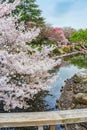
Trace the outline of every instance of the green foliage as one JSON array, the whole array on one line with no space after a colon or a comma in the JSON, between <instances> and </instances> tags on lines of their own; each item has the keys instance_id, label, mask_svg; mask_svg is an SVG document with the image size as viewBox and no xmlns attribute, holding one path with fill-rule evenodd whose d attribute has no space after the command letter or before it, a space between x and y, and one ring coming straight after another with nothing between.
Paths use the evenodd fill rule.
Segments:
<instances>
[{"instance_id":1,"label":"green foliage","mask_svg":"<svg viewBox=\"0 0 87 130\"><path fill-rule=\"evenodd\" d=\"M87 29L85 30L80 30L71 35L70 40L72 42L83 44L87 44Z\"/></svg>"},{"instance_id":2,"label":"green foliage","mask_svg":"<svg viewBox=\"0 0 87 130\"><path fill-rule=\"evenodd\" d=\"M74 57L70 58L70 62L75 65L79 67L80 68L86 68L87 70L87 55L78 55L76 56L72 56Z\"/></svg>"},{"instance_id":3,"label":"green foliage","mask_svg":"<svg viewBox=\"0 0 87 130\"><path fill-rule=\"evenodd\" d=\"M41 52L42 48L40 47L39 46L38 51Z\"/></svg>"},{"instance_id":4,"label":"green foliage","mask_svg":"<svg viewBox=\"0 0 87 130\"><path fill-rule=\"evenodd\" d=\"M41 11L42 10L38 9L38 5L34 2L36 2L36 0L21 0L20 5L17 6L16 10L13 11L13 13L18 14L20 14L21 11L21 17L19 21L19 22L22 21L36 23L38 25L39 24L43 24L44 23L44 19L45 18L41 17ZM8 1L12 2L15 0L10 0Z\"/></svg>"},{"instance_id":5,"label":"green foliage","mask_svg":"<svg viewBox=\"0 0 87 130\"><path fill-rule=\"evenodd\" d=\"M42 37L43 38L39 37L37 38L36 39L32 41L32 45L54 45L55 43L46 38Z\"/></svg>"}]
</instances>

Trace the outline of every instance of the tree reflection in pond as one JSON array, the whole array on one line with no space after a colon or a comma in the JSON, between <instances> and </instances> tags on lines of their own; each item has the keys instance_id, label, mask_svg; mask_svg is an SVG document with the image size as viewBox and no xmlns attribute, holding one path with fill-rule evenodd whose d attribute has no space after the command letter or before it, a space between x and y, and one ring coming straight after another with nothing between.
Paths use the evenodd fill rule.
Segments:
<instances>
[{"instance_id":1,"label":"tree reflection in pond","mask_svg":"<svg viewBox=\"0 0 87 130\"><path fill-rule=\"evenodd\" d=\"M77 72L81 71L84 69L82 68L87 69L87 55L75 55L70 57L65 57L64 60L63 65L59 68L54 68L54 69L49 71L49 73L56 73L58 76L58 78L54 84L52 89L48 92L49 91L42 91L35 95L33 99L27 101L27 103L28 103L30 107L26 110L22 109L20 109L17 108L13 111L10 112L35 112L44 111L53 110L55 104L55 100L59 98L60 92L61 85L62 87L64 84L64 79L65 81L68 77L69 78ZM37 130L37 127L26 127L25 128L21 128L5 129L1 129L4 130ZM56 128L56 130L63 130L63 128L62 128L58 125ZM43 129L45 130L49 130L49 126L48 126ZM46 98L46 97L48 97L47 101ZM26 98L25 100L27 100ZM51 107L50 105L51 103ZM53 102L50 102L51 101Z\"/></svg>"},{"instance_id":2,"label":"tree reflection in pond","mask_svg":"<svg viewBox=\"0 0 87 130\"><path fill-rule=\"evenodd\" d=\"M44 100L46 96L49 96L47 95L51 96L49 93L49 91L42 91L40 92L34 96L35 97L27 102L30 104L30 108L27 110L25 111L30 112L36 112L45 111L49 111L49 108L47 102L46 104L46 100ZM38 130L38 127L26 127L22 128L17 128L13 130ZM49 126L45 126L47 127L44 127L44 130L49 130Z\"/></svg>"},{"instance_id":3,"label":"tree reflection in pond","mask_svg":"<svg viewBox=\"0 0 87 130\"><path fill-rule=\"evenodd\" d=\"M69 57L64 58L64 60L70 61L70 63L74 65L80 67L78 68L82 68L87 69L87 55L83 55L79 54L81 55L76 55Z\"/></svg>"},{"instance_id":4,"label":"tree reflection in pond","mask_svg":"<svg viewBox=\"0 0 87 130\"><path fill-rule=\"evenodd\" d=\"M33 99L28 100L27 103L28 103L30 107L27 109L26 110L17 108L13 110L9 111L12 112L34 112L45 111L49 111L49 109L48 105L45 100L45 97L49 95L50 97L51 95L50 96L49 91L40 91L38 94L34 95ZM0 129L1 130L38 130L38 128L36 127L23 127L25 128L21 127L23 128L4 128ZM2 111L0 108L0 112L4 112L3 108L2 106ZM48 130L50 129L47 129L47 126L45 130Z\"/></svg>"}]
</instances>

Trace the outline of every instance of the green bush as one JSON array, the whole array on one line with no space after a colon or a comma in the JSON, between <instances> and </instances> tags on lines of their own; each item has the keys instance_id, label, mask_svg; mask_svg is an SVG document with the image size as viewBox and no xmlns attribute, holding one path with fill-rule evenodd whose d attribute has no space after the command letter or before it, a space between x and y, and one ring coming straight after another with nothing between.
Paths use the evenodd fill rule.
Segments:
<instances>
[{"instance_id":1,"label":"green bush","mask_svg":"<svg viewBox=\"0 0 87 130\"><path fill-rule=\"evenodd\" d=\"M85 30L80 30L71 35L70 40L72 42L83 44L87 44L87 29Z\"/></svg>"}]
</instances>

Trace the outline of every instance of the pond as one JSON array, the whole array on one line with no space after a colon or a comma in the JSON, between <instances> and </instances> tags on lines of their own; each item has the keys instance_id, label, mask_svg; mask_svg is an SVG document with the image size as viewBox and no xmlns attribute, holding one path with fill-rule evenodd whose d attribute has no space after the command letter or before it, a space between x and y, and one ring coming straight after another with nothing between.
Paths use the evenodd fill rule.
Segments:
<instances>
[{"instance_id":1,"label":"pond","mask_svg":"<svg viewBox=\"0 0 87 130\"><path fill-rule=\"evenodd\" d=\"M54 110L59 110L57 109L55 103L56 105L56 100L58 100L61 94L60 92L61 88L61 87L65 85L65 82L64 81L70 78L75 75L75 73L86 70L87 68L87 56L85 55L86 56L82 55L75 55L77 56L68 57L64 58L64 61L63 66L59 67L61 68L56 69L56 73L57 77L56 81L52 84L51 83L52 87L49 92L51 96L47 96L45 99L48 105L49 105L49 109ZM60 126L56 126L56 130L63 130Z\"/></svg>"},{"instance_id":2,"label":"pond","mask_svg":"<svg viewBox=\"0 0 87 130\"><path fill-rule=\"evenodd\" d=\"M61 93L60 92L62 85L63 87L65 83L64 81L70 78L74 75L75 75L75 73L86 70L87 68L87 56L85 55L86 56L82 55L75 55L77 56L67 57L63 59L64 61L63 65L59 68L55 70L57 71L56 72L57 78L55 82L51 84L52 87L49 92L52 96L47 96L45 99L48 104L49 104L49 108L55 110L56 110L55 106L57 98L58 100L59 98Z\"/></svg>"},{"instance_id":3,"label":"pond","mask_svg":"<svg viewBox=\"0 0 87 130\"><path fill-rule=\"evenodd\" d=\"M55 82L50 85L52 86L49 92L47 92L43 93L43 92L38 95L37 94L34 102L34 100L30 102L33 103L32 108L29 110L34 111L35 108L36 109L35 111L53 110L54 112L54 110L58 111L58 108L56 108L56 100L58 100L61 94L61 92L60 92L62 85L63 87L65 83L64 81L72 77L75 73L86 70L87 68L87 56L81 55L75 55L77 56L67 57L63 59L63 63L61 67L57 68L54 70L57 76L57 78ZM19 130L37 130L37 128L18 128L20 129L16 129ZM58 125L57 127L56 125L56 130L64 130L64 129L60 127L60 125ZM48 126L47 128L46 126L44 130L49 130ZM17 130L15 129L7 129L10 130ZM1 129L4 130L8 130L6 129ZM36 101L37 99L37 103ZM32 109L33 107L34 109Z\"/></svg>"}]
</instances>

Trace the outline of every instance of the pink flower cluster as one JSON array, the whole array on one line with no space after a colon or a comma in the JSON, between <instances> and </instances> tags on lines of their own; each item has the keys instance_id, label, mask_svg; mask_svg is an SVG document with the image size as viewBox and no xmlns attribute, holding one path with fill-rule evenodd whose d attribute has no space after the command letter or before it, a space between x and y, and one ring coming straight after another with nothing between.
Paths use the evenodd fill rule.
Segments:
<instances>
[{"instance_id":1,"label":"pink flower cluster","mask_svg":"<svg viewBox=\"0 0 87 130\"><path fill-rule=\"evenodd\" d=\"M58 37L59 35L59 41L62 42L67 43L68 41L65 36L64 31L60 28L53 28L54 34L55 32Z\"/></svg>"},{"instance_id":2,"label":"pink flower cluster","mask_svg":"<svg viewBox=\"0 0 87 130\"><path fill-rule=\"evenodd\" d=\"M14 0L14 3L9 3L8 5L9 0L7 0L2 4L0 4L0 18L7 14L11 13L11 11L15 9L15 8L20 2L20 0Z\"/></svg>"}]
</instances>

